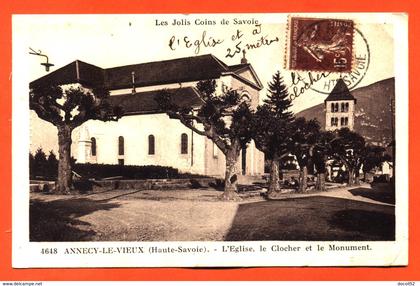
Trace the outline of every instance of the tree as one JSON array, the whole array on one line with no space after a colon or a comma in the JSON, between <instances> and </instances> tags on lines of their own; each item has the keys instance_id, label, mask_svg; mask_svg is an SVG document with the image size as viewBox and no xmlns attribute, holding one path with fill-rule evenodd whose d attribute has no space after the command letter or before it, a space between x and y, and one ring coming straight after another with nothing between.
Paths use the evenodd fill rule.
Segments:
<instances>
[{"instance_id":1,"label":"tree","mask_svg":"<svg viewBox=\"0 0 420 286\"><path fill-rule=\"evenodd\" d=\"M47 161L47 173L50 178L57 178L58 174L57 175L58 167L58 161L56 156L52 150L51 150L48 156Z\"/></svg>"},{"instance_id":2,"label":"tree","mask_svg":"<svg viewBox=\"0 0 420 286\"><path fill-rule=\"evenodd\" d=\"M331 142L332 155L336 158L340 160L345 166L348 173L348 185L351 186L358 182L359 178L359 172L364 160L366 151L365 148L366 143L364 138L359 134L350 130L346 128L336 130L335 137Z\"/></svg>"},{"instance_id":3,"label":"tree","mask_svg":"<svg viewBox=\"0 0 420 286\"><path fill-rule=\"evenodd\" d=\"M268 190L268 194L275 192L280 190L279 161L289 155L289 146L291 143L291 136L292 128L291 124L294 118L292 112L288 111L291 106L291 102L286 85L283 82L280 72L276 72L273 76L272 82L268 83L268 92L267 99L264 100L264 104L258 107L253 117L252 124L253 138L258 149L264 152L266 159L271 160L270 169L270 173Z\"/></svg>"},{"instance_id":4,"label":"tree","mask_svg":"<svg viewBox=\"0 0 420 286\"><path fill-rule=\"evenodd\" d=\"M34 175L35 165L35 160L34 156L30 151L29 153L29 169L30 179L35 179L35 173Z\"/></svg>"},{"instance_id":5,"label":"tree","mask_svg":"<svg viewBox=\"0 0 420 286\"><path fill-rule=\"evenodd\" d=\"M47 167L47 160L45 152L41 149L43 148L38 148L33 157L34 159L32 172L34 179L39 178L44 178L45 176L45 170Z\"/></svg>"},{"instance_id":6,"label":"tree","mask_svg":"<svg viewBox=\"0 0 420 286\"><path fill-rule=\"evenodd\" d=\"M162 90L157 100L160 107L172 118L178 119L183 124L198 134L206 137L213 141L215 145L219 148L226 158L225 184L222 198L226 200L237 199L237 171L236 167L241 149L245 148L251 139L251 130L250 124L252 114L248 102L241 100L239 93L235 90L230 89L225 91L220 95L216 94L216 80L207 80L198 82L196 87L203 102L202 106L195 108L191 107L179 106L173 99L174 92L167 90Z\"/></svg>"},{"instance_id":7,"label":"tree","mask_svg":"<svg viewBox=\"0 0 420 286\"><path fill-rule=\"evenodd\" d=\"M382 166L383 162L387 161L391 161L391 159L392 159L390 155L385 153L385 148L384 148L380 146L370 145L366 145L364 151L364 157L361 162L364 175L364 177L365 181L367 177L367 173L374 169L374 168L378 168ZM358 180L358 177L356 177L356 180Z\"/></svg>"},{"instance_id":8,"label":"tree","mask_svg":"<svg viewBox=\"0 0 420 286\"><path fill-rule=\"evenodd\" d=\"M109 93L104 87L95 87L91 89L84 88L80 85L73 85L66 88L47 82L43 82L31 86L29 95L30 97L30 109L35 111L38 117L53 124L58 129L59 159L56 192L67 193L72 189L72 174L70 162L72 140L71 135L74 129L90 119L95 119L104 121L113 120L118 120L122 114L122 109L118 106L112 107L107 100Z\"/></svg>"},{"instance_id":9,"label":"tree","mask_svg":"<svg viewBox=\"0 0 420 286\"><path fill-rule=\"evenodd\" d=\"M318 135L315 146L313 148L311 157L315 167L317 177L315 189L319 191L325 191L325 175L327 170L326 165L328 158L332 154L331 147L331 143L334 138L334 133L330 131L321 131Z\"/></svg>"},{"instance_id":10,"label":"tree","mask_svg":"<svg viewBox=\"0 0 420 286\"><path fill-rule=\"evenodd\" d=\"M307 180L308 170L307 170L310 157L312 156L313 150L317 142L318 137L320 132L320 125L316 119L310 120L307 121L304 117L298 117L292 124L292 132L291 136L292 138L293 144L290 145L290 152L295 156L299 166L300 171L299 174L299 192L305 192L307 187Z\"/></svg>"}]
</instances>

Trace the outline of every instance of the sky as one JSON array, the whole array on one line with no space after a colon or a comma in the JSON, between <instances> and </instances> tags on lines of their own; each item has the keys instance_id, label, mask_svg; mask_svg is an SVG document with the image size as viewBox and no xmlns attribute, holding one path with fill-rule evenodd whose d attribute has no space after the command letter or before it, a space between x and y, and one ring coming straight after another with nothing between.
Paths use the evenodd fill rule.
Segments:
<instances>
[{"instance_id":1,"label":"sky","mask_svg":"<svg viewBox=\"0 0 420 286\"><path fill-rule=\"evenodd\" d=\"M104 68L206 54L212 54L228 65L239 64L245 48L247 61L252 65L264 86L260 94L261 98L265 98L267 84L275 72L279 70L292 93L291 71L286 68L285 59L288 47L288 14L193 14L189 15L179 14L165 15L156 14L152 15L13 15L13 81L24 82L18 95L19 100L23 100L27 93L27 83L48 73L40 63L45 62L43 58L29 54L29 47L48 56L50 62L54 64L50 71L55 70L77 59ZM353 48L355 55L363 54L369 58L369 67L362 71L364 75L356 87L361 87L394 76L394 35L393 22L382 14L346 14L324 15L304 15L306 16L353 19L356 29ZM296 112L323 102L327 95L309 89L293 101L292 111ZM307 73L303 71L299 75L306 77Z\"/></svg>"}]
</instances>

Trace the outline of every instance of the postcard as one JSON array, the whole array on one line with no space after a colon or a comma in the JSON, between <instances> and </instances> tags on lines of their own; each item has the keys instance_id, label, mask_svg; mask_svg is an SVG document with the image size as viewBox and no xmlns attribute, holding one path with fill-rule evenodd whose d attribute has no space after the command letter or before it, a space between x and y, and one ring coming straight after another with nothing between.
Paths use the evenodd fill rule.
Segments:
<instances>
[{"instance_id":1,"label":"postcard","mask_svg":"<svg viewBox=\"0 0 420 286\"><path fill-rule=\"evenodd\" d=\"M269 13L265 14L223 14L13 15L13 105L13 268L94 267L245 267L268 266L405 266L408 261L408 16L396 13Z\"/></svg>"}]
</instances>

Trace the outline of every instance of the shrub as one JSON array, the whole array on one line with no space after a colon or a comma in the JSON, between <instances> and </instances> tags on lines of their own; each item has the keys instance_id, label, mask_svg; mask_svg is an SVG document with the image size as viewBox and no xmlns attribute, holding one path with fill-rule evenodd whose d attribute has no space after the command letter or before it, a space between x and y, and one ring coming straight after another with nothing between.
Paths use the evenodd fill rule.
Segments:
<instances>
[{"instance_id":1,"label":"shrub","mask_svg":"<svg viewBox=\"0 0 420 286\"><path fill-rule=\"evenodd\" d=\"M81 176L85 179L89 178L100 179L112 177L122 177L122 179L167 179L190 178L201 178L206 176L197 175L188 173L181 173L175 168L163 166L156 166L152 165L146 166L117 165L107 164L85 164L75 163L74 157L72 159L72 170ZM48 158L40 147L35 154L36 155L29 154L30 175L30 179L34 179L57 180L58 170L58 161L54 153L50 151Z\"/></svg>"},{"instance_id":2,"label":"shrub","mask_svg":"<svg viewBox=\"0 0 420 286\"><path fill-rule=\"evenodd\" d=\"M30 179L53 180L57 179L58 167L58 161L53 151L50 151L48 158L42 148L38 148L34 155L31 153L29 153L29 163Z\"/></svg>"}]
</instances>

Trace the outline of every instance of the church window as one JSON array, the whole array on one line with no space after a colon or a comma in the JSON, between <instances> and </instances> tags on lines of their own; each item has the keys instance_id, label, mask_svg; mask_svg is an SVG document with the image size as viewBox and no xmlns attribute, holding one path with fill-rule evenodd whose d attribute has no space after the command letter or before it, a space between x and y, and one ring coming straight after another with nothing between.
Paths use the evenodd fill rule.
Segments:
<instances>
[{"instance_id":1,"label":"church window","mask_svg":"<svg viewBox=\"0 0 420 286\"><path fill-rule=\"evenodd\" d=\"M213 157L216 158L218 157L218 149L217 145L213 142Z\"/></svg>"},{"instance_id":2,"label":"church window","mask_svg":"<svg viewBox=\"0 0 420 286\"><path fill-rule=\"evenodd\" d=\"M244 91L241 95L241 101L250 102L251 99L247 91Z\"/></svg>"},{"instance_id":3,"label":"church window","mask_svg":"<svg viewBox=\"0 0 420 286\"><path fill-rule=\"evenodd\" d=\"M91 154L92 156L96 156L97 154L97 147L96 140L93 136L91 139Z\"/></svg>"},{"instance_id":4,"label":"church window","mask_svg":"<svg viewBox=\"0 0 420 286\"><path fill-rule=\"evenodd\" d=\"M338 126L338 118L336 117L331 117L331 126Z\"/></svg>"},{"instance_id":5,"label":"church window","mask_svg":"<svg viewBox=\"0 0 420 286\"><path fill-rule=\"evenodd\" d=\"M182 133L181 136L181 154L188 154L188 135L186 133Z\"/></svg>"},{"instance_id":6,"label":"church window","mask_svg":"<svg viewBox=\"0 0 420 286\"><path fill-rule=\"evenodd\" d=\"M124 138L123 136L119 136L118 141L118 155L124 155Z\"/></svg>"},{"instance_id":7,"label":"church window","mask_svg":"<svg viewBox=\"0 0 420 286\"><path fill-rule=\"evenodd\" d=\"M148 154L150 155L154 155L155 153L155 139L154 135L149 135L148 138Z\"/></svg>"}]
</instances>

